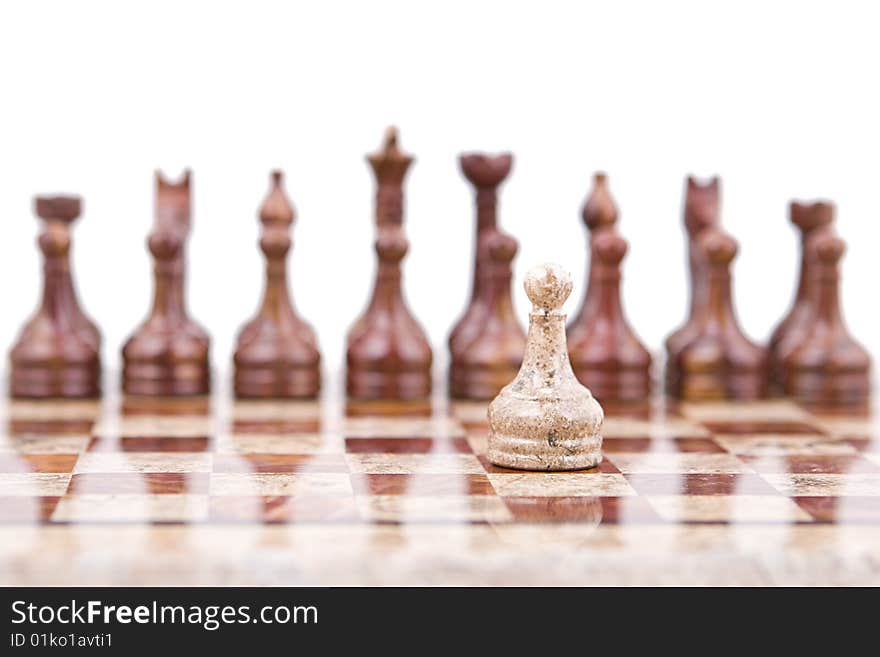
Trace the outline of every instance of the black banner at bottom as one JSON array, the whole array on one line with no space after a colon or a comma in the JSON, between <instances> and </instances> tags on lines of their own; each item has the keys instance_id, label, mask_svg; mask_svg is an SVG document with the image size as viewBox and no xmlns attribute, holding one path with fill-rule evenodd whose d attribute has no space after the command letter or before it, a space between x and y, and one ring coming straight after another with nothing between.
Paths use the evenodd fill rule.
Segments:
<instances>
[{"instance_id":1,"label":"black banner at bottom","mask_svg":"<svg viewBox=\"0 0 880 657\"><path fill-rule=\"evenodd\" d=\"M729 629L733 612L737 626L760 632L774 628L772 608L803 604L804 591L615 589L285 588L0 588L4 634L0 639L0 655L85 649L111 655L113 651L172 650L198 645L199 650L266 650L359 644L392 653L409 644L409 654L445 644L472 649L480 639L498 645L530 643L564 645L571 640L616 645L656 636L687 636L694 630ZM828 630L830 609L837 609L852 622L856 604L848 592L848 605L839 591L822 593L823 624ZM412 636L420 637L415 645L405 643Z\"/></svg>"}]
</instances>

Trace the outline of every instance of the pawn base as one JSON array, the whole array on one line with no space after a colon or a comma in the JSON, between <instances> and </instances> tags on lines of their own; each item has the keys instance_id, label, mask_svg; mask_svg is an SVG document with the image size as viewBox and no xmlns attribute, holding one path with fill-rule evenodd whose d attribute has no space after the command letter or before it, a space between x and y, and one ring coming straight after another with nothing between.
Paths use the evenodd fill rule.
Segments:
<instances>
[{"instance_id":1,"label":"pawn base","mask_svg":"<svg viewBox=\"0 0 880 657\"><path fill-rule=\"evenodd\" d=\"M127 361L123 369L123 391L130 395L160 397L195 396L210 394L210 372L207 363L194 363L173 365L150 363L135 363Z\"/></svg>"},{"instance_id":2,"label":"pawn base","mask_svg":"<svg viewBox=\"0 0 880 657\"><path fill-rule=\"evenodd\" d=\"M489 436L488 460L495 465L513 469L536 471L565 471L595 468L602 460L601 446L603 441L598 434L558 442L501 435L494 433Z\"/></svg>"},{"instance_id":3,"label":"pawn base","mask_svg":"<svg viewBox=\"0 0 880 657\"><path fill-rule=\"evenodd\" d=\"M401 372L393 373L350 368L347 373L346 382L346 391L349 398L364 400L379 400L383 399L400 400L415 400L428 398L431 394L431 381L430 372Z\"/></svg>"},{"instance_id":4,"label":"pawn base","mask_svg":"<svg viewBox=\"0 0 880 657\"><path fill-rule=\"evenodd\" d=\"M319 368L304 368L250 367L238 366L235 371L234 384L235 393L238 398L266 398L311 399L316 398L320 390L321 378Z\"/></svg>"},{"instance_id":5,"label":"pawn base","mask_svg":"<svg viewBox=\"0 0 880 657\"><path fill-rule=\"evenodd\" d=\"M669 396L687 401L718 401L725 400L748 401L766 398L768 393L768 384L766 373L762 371L752 372L730 372L726 374L702 372L681 372L671 369L667 371L666 388Z\"/></svg>"},{"instance_id":6,"label":"pawn base","mask_svg":"<svg viewBox=\"0 0 880 657\"><path fill-rule=\"evenodd\" d=\"M839 373L831 374L820 371L801 371L792 373L786 383L785 390L786 394L800 403L808 405L837 406L857 406L866 404L870 400L871 394L870 375L868 371Z\"/></svg>"},{"instance_id":7,"label":"pawn base","mask_svg":"<svg viewBox=\"0 0 880 657\"><path fill-rule=\"evenodd\" d=\"M9 388L10 395L15 398L98 398L101 394L100 367L98 364L82 366L17 365L13 364L10 375Z\"/></svg>"}]
</instances>

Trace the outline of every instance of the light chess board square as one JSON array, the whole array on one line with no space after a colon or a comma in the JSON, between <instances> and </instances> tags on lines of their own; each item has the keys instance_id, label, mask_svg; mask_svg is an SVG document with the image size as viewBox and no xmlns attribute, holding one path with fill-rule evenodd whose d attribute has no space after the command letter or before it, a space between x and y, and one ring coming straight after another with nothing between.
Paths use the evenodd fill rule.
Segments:
<instances>
[{"instance_id":1,"label":"light chess board square","mask_svg":"<svg viewBox=\"0 0 880 657\"><path fill-rule=\"evenodd\" d=\"M446 495L436 496L382 495L369 495L356 498L361 517L368 522L418 523L504 523L512 520L513 516L501 499L493 495Z\"/></svg>"},{"instance_id":2,"label":"light chess board square","mask_svg":"<svg viewBox=\"0 0 880 657\"><path fill-rule=\"evenodd\" d=\"M623 474L609 474L596 471L580 471L576 473L512 473L488 475L497 493L502 496L526 497L573 497L577 496L614 497L634 495L635 492Z\"/></svg>"},{"instance_id":3,"label":"light chess board square","mask_svg":"<svg viewBox=\"0 0 880 657\"><path fill-rule=\"evenodd\" d=\"M170 452L130 451L128 452L89 452L79 455L72 470L74 474L115 473L208 473L212 471L212 454L197 452Z\"/></svg>"},{"instance_id":4,"label":"light chess board square","mask_svg":"<svg viewBox=\"0 0 880 657\"><path fill-rule=\"evenodd\" d=\"M804 474L797 473L793 474L765 474L761 476L783 494L793 497L820 497L824 496L837 497L857 496L866 497L876 496L880 505L880 474L876 473L862 474Z\"/></svg>"},{"instance_id":5,"label":"light chess board square","mask_svg":"<svg viewBox=\"0 0 880 657\"><path fill-rule=\"evenodd\" d=\"M5 472L0 477L0 496L9 497L25 496L32 497L65 495L71 478L70 474L60 473L14 472Z\"/></svg>"},{"instance_id":6,"label":"light chess board square","mask_svg":"<svg viewBox=\"0 0 880 657\"><path fill-rule=\"evenodd\" d=\"M210 495L215 496L241 495L250 496L254 495L267 496L308 496L353 495L351 480L348 473L259 473L231 472L229 473L213 473L210 477Z\"/></svg>"},{"instance_id":7,"label":"light chess board square","mask_svg":"<svg viewBox=\"0 0 880 657\"><path fill-rule=\"evenodd\" d=\"M217 523L269 524L326 523L341 523L356 524L362 521L353 495L311 496L297 495L293 496L271 495L228 495L226 496L210 496L209 501L209 521Z\"/></svg>"},{"instance_id":8,"label":"light chess board square","mask_svg":"<svg viewBox=\"0 0 880 657\"><path fill-rule=\"evenodd\" d=\"M75 455L87 448L90 441L88 433L81 435L55 435L33 434L20 434L0 435L0 454L66 454Z\"/></svg>"},{"instance_id":9,"label":"light chess board square","mask_svg":"<svg viewBox=\"0 0 880 657\"><path fill-rule=\"evenodd\" d=\"M220 434L215 441L215 451L219 453L234 454L343 454L345 450L345 444L341 435L320 433L293 433L289 434L257 433L253 434L241 433L239 434Z\"/></svg>"},{"instance_id":10,"label":"light chess board square","mask_svg":"<svg viewBox=\"0 0 880 657\"><path fill-rule=\"evenodd\" d=\"M61 497L60 495L52 496L18 496L0 495L0 524L4 525L33 524L45 523L49 521Z\"/></svg>"},{"instance_id":11,"label":"light chess board square","mask_svg":"<svg viewBox=\"0 0 880 657\"><path fill-rule=\"evenodd\" d=\"M187 523L204 522L208 516L208 496L204 494L156 494L146 493L130 494L88 493L84 494L67 495L58 502L51 517L52 522L85 524L92 523Z\"/></svg>"},{"instance_id":12,"label":"light chess board square","mask_svg":"<svg viewBox=\"0 0 880 657\"><path fill-rule=\"evenodd\" d=\"M442 453L413 454L409 453L350 453L346 455L351 472L369 474L483 474L484 470L477 457L472 454Z\"/></svg>"},{"instance_id":13,"label":"light chess board square","mask_svg":"<svg viewBox=\"0 0 880 657\"><path fill-rule=\"evenodd\" d=\"M726 523L776 523L809 522L813 518L792 500L786 497L770 495L703 495L674 495L648 496L647 501L661 517L669 521L681 523L697 522Z\"/></svg>"}]
</instances>

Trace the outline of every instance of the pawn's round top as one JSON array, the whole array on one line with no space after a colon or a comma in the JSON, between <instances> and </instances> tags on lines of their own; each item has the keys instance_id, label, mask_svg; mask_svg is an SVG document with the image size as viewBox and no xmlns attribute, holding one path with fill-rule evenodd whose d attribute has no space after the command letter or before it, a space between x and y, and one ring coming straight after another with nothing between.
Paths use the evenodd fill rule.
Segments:
<instances>
[{"instance_id":1,"label":"pawn's round top","mask_svg":"<svg viewBox=\"0 0 880 657\"><path fill-rule=\"evenodd\" d=\"M154 257L160 260L169 260L175 257L180 251L183 245L183 241L180 235L173 231L165 230L152 232L147 239L148 248Z\"/></svg>"},{"instance_id":2,"label":"pawn's round top","mask_svg":"<svg viewBox=\"0 0 880 657\"><path fill-rule=\"evenodd\" d=\"M615 266L620 264L626 254L628 246L626 240L619 235L613 232L604 232L594 237L594 243L597 257L600 262L607 265Z\"/></svg>"},{"instance_id":3,"label":"pawn's round top","mask_svg":"<svg viewBox=\"0 0 880 657\"><path fill-rule=\"evenodd\" d=\"M700 244L703 248L709 262L713 264L725 265L731 263L737 254L738 246L735 239L720 230L708 230L700 239Z\"/></svg>"},{"instance_id":4,"label":"pawn's round top","mask_svg":"<svg viewBox=\"0 0 880 657\"><path fill-rule=\"evenodd\" d=\"M70 249L70 237L68 229L62 225L50 225L38 236L38 244L41 250L46 256L55 257L66 255Z\"/></svg>"},{"instance_id":5,"label":"pawn's round top","mask_svg":"<svg viewBox=\"0 0 880 657\"><path fill-rule=\"evenodd\" d=\"M80 215L82 202L80 197L76 196L37 196L34 200L35 213L42 219L47 220L59 220L67 222L71 222Z\"/></svg>"},{"instance_id":6,"label":"pawn's round top","mask_svg":"<svg viewBox=\"0 0 880 657\"><path fill-rule=\"evenodd\" d=\"M516 239L510 236L500 232L495 232L490 234L488 241L489 252L493 261L508 264L512 261L516 254L518 249L518 245Z\"/></svg>"},{"instance_id":7,"label":"pawn's round top","mask_svg":"<svg viewBox=\"0 0 880 657\"><path fill-rule=\"evenodd\" d=\"M812 245L813 250L818 258L823 264L830 265L837 264L844 255L846 248L845 242L831 232L819 235Z\"/></svg>"},{"instance_id":8,"label":"pawn's round top","mask_svg":"<svg viewBox=\"0 0 880 657\"><path fill-rule=\"evenodd\" d=\"M524 288L536 311L552 312L558 310L565 302L572 290L572 279L570 274L558 264L548 263L531 268L526 275L524 283Z\"/></svg>"},{"instance_id":9,"label":"pawn's round top","mask_svg":"<svg viewBox=\"0 0 880 657\"><path fill-rule=\"evenodd\" d=\"M388 227L379 231L375 244L376 251L381 261L390 264L395 264L400 262L407 253L409 246L408 242L402 231L399 227Z\"/></svg>"}]
</instances>

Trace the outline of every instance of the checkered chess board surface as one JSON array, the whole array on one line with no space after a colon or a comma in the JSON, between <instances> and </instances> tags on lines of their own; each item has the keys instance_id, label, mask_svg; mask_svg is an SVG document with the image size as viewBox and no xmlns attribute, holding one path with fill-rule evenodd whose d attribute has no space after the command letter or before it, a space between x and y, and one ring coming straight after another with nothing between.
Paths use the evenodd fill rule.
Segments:
<instances>
[{"instance_id":1,"label":"checkered chess board surface","mask_svg":"<svg viewBox=\"0 0 880 657\"><path fill-rule=\"evenodd\" d=\"M125 400L98 402L8 401L0 444L0 567L3 583L50 583L53 575L69 583L590 583L724 583L726 572L740 574L730 583L798 582L819 576L815 562L855 580L876 583L880 538L880 430L871 416L819 416L784 400L745 404L664 404L619 412L610 408L604 427L604 461L597 469L566 473L519 472L491 466L485 458L487 434L484 404L435 402L433 408L397 404L345 405L333 401L284 403L211 400ZM561 556L568 567L540 565L542 557ZM45 573L28 560L35 551L44 556Z\"/></svg>"}]
</instances>

